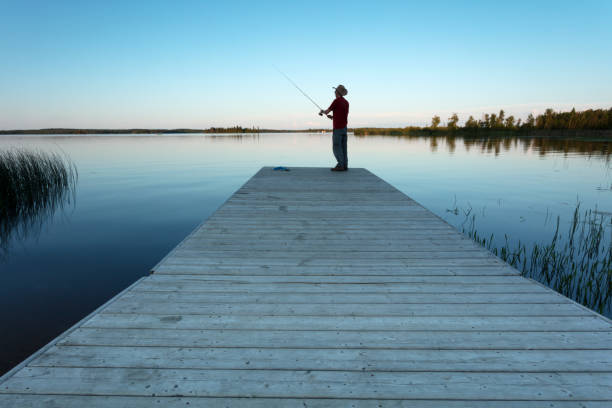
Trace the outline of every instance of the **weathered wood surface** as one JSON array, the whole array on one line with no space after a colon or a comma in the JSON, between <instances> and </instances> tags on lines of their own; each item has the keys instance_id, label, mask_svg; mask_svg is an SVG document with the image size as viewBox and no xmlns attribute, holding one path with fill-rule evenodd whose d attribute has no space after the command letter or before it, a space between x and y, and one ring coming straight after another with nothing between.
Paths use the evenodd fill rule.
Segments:
<instances>
[{"instance_id":1,"label":"weathered wood surface","mask_svg":"<svg viewBox=\"0 0 612 408\"><path fill-rule=\"evenodd\" d=\"M0 379L0 406L38 407L195 406L218 407L504 407L612 407L612 322L529 279L477 245L395 188L362 168L339 174L318 168L297 168L285 173L263 168L156 266L150 276L138 282Z\"/></svg>"}]
</instances>

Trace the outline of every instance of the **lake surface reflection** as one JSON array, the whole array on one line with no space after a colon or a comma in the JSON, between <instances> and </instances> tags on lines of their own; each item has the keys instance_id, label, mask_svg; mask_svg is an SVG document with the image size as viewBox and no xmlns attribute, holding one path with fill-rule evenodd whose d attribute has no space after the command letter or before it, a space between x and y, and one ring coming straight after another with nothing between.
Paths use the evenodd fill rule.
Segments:
<instances>
[{"instance_id":1,"label":"lake surface reflection","mask_svg":"<svg viewBox=\"0 0 612 408\"><path fill-rule=\"evenodd\" d=\"M194 228L216 210L224 201L262 166L334 166L330 134L288 134L250 135L0 136L0 149L19 147L66 153L77 166L79 174L75 205L55 214L35 236L22 237L9 243L9 252L0 262L0 321L3 334L0 338L0 372L6 371L143 275ZM581 200L583 209L596 209L608 217L612 212L612 177L610 171L610 142L533 139L479 139L376 136L358 137L349 135L349 166L367 168L460 229L465 216L461 209L472 208L477 217L478 229L483 235L508 236L526 242L550 240L557 214L561 217L562 231L568 225L577 201ZM608 245L611 232L607 229ZM457 213L447 211L459 208Z\"/></svg>"}]
</instances>

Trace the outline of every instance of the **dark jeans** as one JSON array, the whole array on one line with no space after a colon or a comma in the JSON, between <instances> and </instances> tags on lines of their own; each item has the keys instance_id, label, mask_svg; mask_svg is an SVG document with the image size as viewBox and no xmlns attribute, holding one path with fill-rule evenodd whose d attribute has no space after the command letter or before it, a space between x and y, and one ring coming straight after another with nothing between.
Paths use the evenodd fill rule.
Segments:
<instances>
[{"instance_id":1,"label":"dark jeans","mask_svg":"<svg viewBox=\"0 0 612 408\"><path fill-rule=\"evenodd\" d=\"M347 127L340 129L333 129L333 138L332 136L333 144L333 152L335 157L337 161L341 166L348 167L347 144Z\"/></svg>"}]
</instances>

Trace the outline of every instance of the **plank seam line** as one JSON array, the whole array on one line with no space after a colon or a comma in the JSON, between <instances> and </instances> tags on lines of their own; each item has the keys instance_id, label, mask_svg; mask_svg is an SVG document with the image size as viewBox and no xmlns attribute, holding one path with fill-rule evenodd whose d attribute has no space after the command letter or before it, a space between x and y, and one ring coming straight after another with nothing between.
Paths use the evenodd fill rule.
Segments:
<instances>
[{"instance_id":1,"label":"plank seam line","mask_svg":"<svg viewBox=\"0 0 612 408\"><path fill-rule=\"evenodd\" d=\"M189 328L180 328L174 327L170 328L158 327L119 327L97 326L90 325L83 328L108 330L121 329L126 329L141 330L145 329L154 330L193 331L216 331L220 332L225 331L245 331L258 332L262 331L267 332L280 330L290 332L310 332L314 331L327 332L333 332L376 333L387 332L391 333L400 332L423 332L424 330L379 329L375 330L361 329L357 330L343 329L317 329L313 330L295 329L288 330L286 329L266 328L262 329L252 328L229 328L223 327L215 329ZM558 333L558 330L495 330L479 329L465 330L431 329L426 332L438 332L485 333L553 333ZM585 333L612 333L612 329L592 329L588 330L565 330L560 333Z\"/></svg>"},{"instance_id":2,"label":"plank seam line","mask_svg":"<svg viewBox=\"0 0 612 408\"><path fill-rule=\"evenodd\" d=\"M415 275L405 274L391 275L389 276L404 277L433 276L444 277L458 277L483 276L508 277L521 276L513 273L500 274L472 275L467 274L463 275L454 274L438 275ZM180 275L189 276L210 276L210 273L199 273L195 272L191 273L180 272L164 271L165 267L156 271L155 276L182 276ZM308 274L300 275L280 275L282 274L274 275L246 274L229 274L223 276L230 276L234 277L245 276L249 277L256 276L311 276L315 277L318 276L339 277L350 276L348 275L306 275ZM368 275L371 276L380 276L378 275ZM221 276L220 274L215 276Z\"/></svg>"},{"instance_id":3,"label":"plank seam line","mask_svg":"<svg viewBox=\"0 0 612 408\"><path fill-rule=\"evenodd\" d=\"M183 284L204 283L212 285L215 284L223 284L229 286L270 285L341 285L372 286L377 285L393 286L410 285L438 285L462 287L463 286L527 286L532 284L528 282L483 282L466 283L456 282L394 282L390 281L386 282L319 282L297 281L290 282L281 280L269 282L250 282L234 280L226 280L218 279L218 280L206 278L196 279L191 278L184 280L174 277L167 280L156 279L152 282L173 285Z\"/></svg>"},{"instance_id":4,"label":"plank seam line","mask_svg":"<svg viewBox=\"0 0 612 408\"><path fill-rule=\"evenodd\" d=\"M279 333L299 331L300 332L326 332L331 331L339 333L349 332L348 333L365 331L375 333L390 332L423 333L429 333L433 330L418 329L412 330L400 330L396 329L390 330L386 330L382 329L374 330L326 329L257 329L235 328L196 328L192 329L186 328L181 329L175 328L155 328L111 327L103 327L81 326L78 330L102 330L106 331L121 330L149 330L154 331L165 330L169 331L178 330L212 332L235 331L252 331L275 332ZM442 332L458 332L477 333L484 332L503 333L508 332L525 333L538 332L561 334L565 333L565 330L542 330L538 331L528 330L473 330L441 329L435 331ZM584 330L572 330L573 333L593 334L591 330L582 329ZM608 332L612 334L612 329L604 332Z\"/></svg>"},{"instance_id":5,"label":"plank seam line","mask_svg":"<svg viewBox=\"0 0 612 408\"><path fill-rule=\"evenodd\" d=\"M311 305L354 305L358 306L377 305L387 305L391 304L396 305L476 305L488 304L503 305L530 305L535 304L558 305L566 305L569 303L545 302L501 302L497 303L485 302L425 302L421 303L417 302L370 302L356 303L352 302L338 303L314 302L237 302L238 304L249 305L301 305L306 304ZM213 304L222 307L226 305L218 302L203 302L199 300L191 301L184 301L178 302L174 299L155 299L155 303L169 303L176 304L180 303L185 304ZM231 305L235 303L227 303ZM149 301L154 299L148 299ZM128 302L134 302L133 300Z\"/></svg>"},{"instance_id":6,"label":"plank seam line","mask_svg":"<svg viewBox=\"0 0 612 408\"><path fill-rule=\"evenodd\" d=\"M403 253L408 253L412 252L421 253L438 253L443 252L447 254L462 253L483 253L478 248L448 251L411 249L385 250L345 250L341 249L335 250L323 250L315 249L311 250L307 248L280 248L286 253L293 253L300 254L305 252L330 253L340 253L349 255L356 253L388 253L392 252ZM221 248L211 251L195 249L184 249L181 251L202 255L215 254L224 252L231 253L235 252L240 253L246 252L251 249L251 252L264 253L274 253L278 251L278 249L267 249L251 248L246 247L242 248L231 249ZM385 259L398 259L396 258L391 258L385 257ZM202 247L210 248L210 246L204 246Z\"/></svg>"},{"instance_id":7,"label":"plank seam line","mask_svg":"<svg viewBox=\"0 0 612 408\"><path fill-rule=\"evenodd\" d=\"M183 345L172 345L174 346L162 345L100 344L93 343L87 344L68 343L55 345L56 348L80 348L93 347L116 348L154 348L177 349L238 349L271 350L369 350L392 351L405 351L409 350L430 351L479 351L483 350L490 351L523 351L536 353L542 351L603 351L612 350L612 348L537 348L497 347L493 348L481 347L477 348L473 347L461 348L463 347L435 347L431 348L423 347L382 347L362 346L314 347L298 346L294 347L284 346L229 346L223 345L219 346L213 345L208 346L191 345L187 346Z\"/></svg>"},{"instance_id":8,"label":"plank seam line","mask_svg":"<svg viewBox=\"0 0 612 408\"><path fill-rule=\"evenodd\" d=\"M16 373L27 366L32 361L44 353L50 348L76 330L81 327L97 314L102 311L120 297L147 277L143 276L114 296L82 319L38 350L0 377L0 385L6 381Z\"/></svg>"},{"instance_id":9,"label":"plank seam line","mask_svg":"<svg viewBox=\"0 0 612 408\"><path fill-rule=\"evenodd\" d=\"M527 282L514 282L492 283L480 282L476 283L430 282L309 282L305 281L285 282L281 281L265 282L247 282L235 281L202 279L184 280L182 281L178 280L158 280L152 281L158 284L166 284L170 286L185 284L206 284L232 287L237 286L272 285L313 285L319 287L322 285L335 285L339 286L343 285L366 286L383 286L395 287L403 285L412 285L416 286L421 285L435 285L460 287L467 286L522 286L532 285Z\"/></svg>"},{"instance_id":10,"label":"plank seam line","mask_svg":"<svg viewBox=\"0 0 612 408\"><path fill-rule=\"evenodd\" d=\"M303 397L295 396L206 396L182 395L178 397L172 394L166 395L129 395L107 394L81 393L51 393L47 392L34 394L30 392L16 392L0 392L0 396L20 396L24 395L39 396L90 397L108 397L120 399L172 399L181 398L185 400L220 400L227 399L250 400L293 400L306 401L313 400L354 401L362 400L407 402L414 401L433 401L442 402L446 401L475 402L534 402L533 399L469 399L459 398L455 399L443 398L396 398L374 397L335 397L331 396L327 397L309 396ZM535 401L542 402L572 402L577 403L582 401L589 402L607 402L612 401L611 399L542 399Z\"/></svg>"},{"instance_id":11,"label":"plank seam line","mask_svg":"<svg viewBox=\"0 0 612 408\"><path fill-rule=\"evenodd\" d=\"M535 400L531 399L468 399L430 398L396 398L362 397L319 397L310 395L301 397L299 396L276 396L272 395L252 396L222 396L208 395L204 396L192 395L187 396L182 394L178 395L171 394L167 395L157 395L153 396L149 395L91 394L79 393L70 394L62 393L43 393L11 392L9 393L0 393L0 397L5 395L10 396L17 396L28 395L42 397L46 396L63 397L107 397L121 399L142 399L144 398L152 400L159 399L173 399L180 398L186 401L191 400L195 401L200 400L247 400L251 401L264 400L293 401L348 401L352 402L365 401L383 401L410 402L414 401L457 402L533 402L535 401L544 403L549 402L570 402L574 403L585 402L607 402L612 401L612 399L552 399L548 398Z\"/></svg>"},{"instance_id":12,"label":"plank seam line","mask_svg":"<svg viewBox=\"0 0 612 408\"><path fill-rule=\"evenodd\" d=\"M267 294L280 295L332 295L336 294L357 295L439 295L467 295L471 294L478 295L494 295L523 294L542 294L542 292L464 292L401 292L397 291L391 292L386 291L372 292L325 292L321 291L309 292L275 292L271 291L267 292L259 291L239 290L211 291L203 290L199 291L187 290L139 290L134 292L138 293L142 292L161 293L171 293L194 294L200 293L215 294L259 294L263 295Z\"/></svg>"},{"instance_id":13,"label":"plank seam line","mask_svg":"<svg viewBox=\"0 0 612 408\"><path fill-rule=\"evenodd\" d=\"M433 276L447 278L450 280L455 279L468 277L481 278L483 277L488 278L492 276L511 276L515 277L518 275L510 274L498 274L468 275L458 275L454 274L438 275L400 275L352 275L340 274L336 275L320 274L313 274L309 275L303 274L295 275L297 274L279 274L275 275L267 274L268 275L260 274L256 275L250 274L208 273L204 274L186 273L173 273L171 277L178 277L182 275L189 276L190 278L195 275L203 277L199 280L205 280L207 279L214 280L213 276L217 276L225 278L235 278L243 276L247 278L257 277L268 278L290 278L319 277L342 278L400 278L405 279L416 278L428 278ZM391 283L403 283L401 282L388 282ZM409 283L416 283L414 282L406 282Z\"/></svg>"},{"instance_id":14,"label":"plank seam line","mask_svg":"<svg viewBox=\"0 0 612 408\"><path fill-rule=\"evenodd\" d=\"M374 305L430 305L568 305L569 303L526 302L506 303L476 302L463 302L417 303L419 302L407 303L403 302L401 303L389 302L385 303L379 302L356 303L352 302L335 302L331 303L317 302L291 302L290 305L318 305L322 306L337 305L351 305L360 307ZM169 303L187 305L199 304L206 305L220 305L219 301L198 301L200 300L176 302L174 299L165 299L162 301L157 301L151 302L151 298L146 300L154 304L164 305ZM277 305L287 306L286 302L224 302L220 307L235 305L247 306L248 305ZM135 303L135 301L125 302L122 301L122 304L128 303ZM591 316L584 311L584 316Z\"/></svg>"},{"instance_id":15,"label":"plank seam line","mask_svg":"<svg viewBox=\"0 0 612 408\"><path fill-rule=\"evenodd\" d=\"M441 373L485 373L508 374L517 374L524 373L535 374L568 373L573 374L608 373L612 373L610 370L593 370L589 371L581 370L574 371L558 370L470 370L463 369L451 370L432 369L396 370L384 369L386 370L366 369L328 369L318 368L314 370L306 368L259 368L205 367L169 367L165 366L161 368L153 365L149 366L97 366L75 365L33 365L33 367L46 368L55 368L68 369L72 368L79 369L129 369L136 370L140 369L162 371L166 370L181 371L181 370L188 371L198 370L207 371L262 371L285 372L300 372L305 371L328 372L370 373L426 373L430 372ZM361 361L357 360L357 365L368 364Z\"/></svg>"},{"instance_id":16,"label":"plank seam line","mask_svg":"<svg viewBox=\"0 0 612 408\"><path fill-rule=\"evenodd\" d=\"M393 275L367 281L367 276L362 277L343 275L338 276L326 275L214 275L210 274L192 275L173 274L172 276L154 277L153 281L171 283L185 281L191 283L197 282L218 283L257 284L285 283L290 284L294 283L305 284L332 284L336 285L347 284L379 285L384 284L394 284L398 285L407 284L419 285L426 284L467 285L531 285L531 283L519 281L517 275L502 275L503 279L497 277L501 275L468 275L463 276L453 275L437 275L438 281L427 279L430 277L420 277L412 275L406 276ZM331 280L327 282L323 278L342 278L347 281ZM459 280L471 280L471 282L456 282ZM371 275L370 278L376 278L380 275Z\"/></svg>"},{"instance_id":17,"label":"plank seam line","mask_svg":"<svg viewBox=\"0 0 612 408\"><path fill-rule=\"evenodd\" d=\"M559 318L564 317L570 318L587 317L592 315L584 313L584 314L556 314L519 315L499 314L495 315L485 314L469 314L459 315L437 314L380 314L372 315L350 314L332 314L328 315L314 314L239 314L209 313L186 313L182 311L178 311L175 313L167 313L133 312L112 311L110 312L100 312L99 315L120 315L129 316L133 315L144 316L167 316L171 315L192 316L203 316L220 318L223 317L299 317L318 317L341 318L364 317L372 318L376 317L385 318L445 317L452 318L461 318L465 317L470 318L490 317L509 318L518 317L523 318L532 317L536 317L540 318L545 317Z\"/></svg>"}]
</instances>

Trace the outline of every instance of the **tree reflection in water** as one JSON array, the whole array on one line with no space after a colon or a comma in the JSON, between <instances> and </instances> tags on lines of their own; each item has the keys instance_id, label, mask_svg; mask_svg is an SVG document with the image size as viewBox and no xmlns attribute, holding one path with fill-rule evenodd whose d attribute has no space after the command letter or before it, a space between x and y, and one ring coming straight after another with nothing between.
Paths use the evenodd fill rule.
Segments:
<instances>
[{"instance_id":1,"label":"tree reflection in water","mask_svg":"<svg viewBox=\"0 0 612 408\"><path fill-rule=\"evenodd\" d=\"M435 132L418 130L413 134L384 134L384 128L379 135L373 129L371 134L354 134L358 138L366 138L374 136L389 138L412 140L429 140L430 150L435 153L438 149L441 141L444 141L450 152L455 152L457 141L461 140L466 150L477 149L481 151L498 155L502 152L510 151L514 148L520 147L525 151L535 151L542 156L551 153L579 154L586 157L599 156L609 159L612 146L612 139L605 138L571 137L555 137L535 136L502 132L480 135L476 132L472 134L468 132L445 132L445 134L436 134Z\"/></svg>"}]
</instances>

